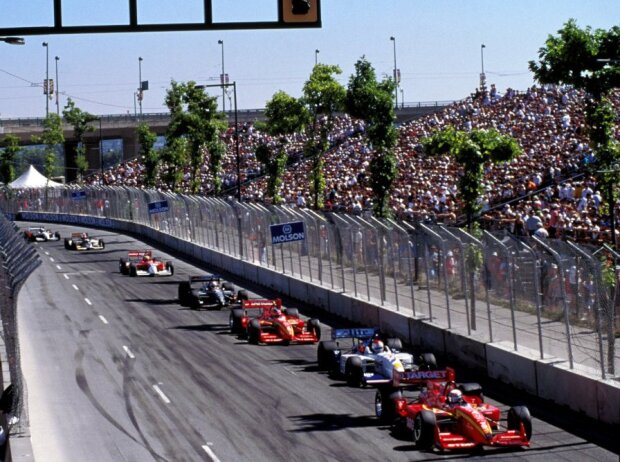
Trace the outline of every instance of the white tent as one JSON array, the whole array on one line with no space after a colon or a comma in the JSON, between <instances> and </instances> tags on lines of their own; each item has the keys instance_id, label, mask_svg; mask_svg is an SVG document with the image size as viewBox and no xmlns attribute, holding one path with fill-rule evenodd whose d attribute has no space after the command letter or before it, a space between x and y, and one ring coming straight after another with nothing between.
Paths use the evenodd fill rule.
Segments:
<instances>
[{"instance_id":1,"label":"white tent","mask_svg":"<svg viewBox=\"0 0 620 462\"><path fill-rule=\"evenodd\" d=\"M21 189L34 188L53 187L62 186L62 184L49 180L43 175L34 168L33 165L30 165L27 171L20 176L8 185L12 188L23 188Z\"/></svg>"}]
</instances>

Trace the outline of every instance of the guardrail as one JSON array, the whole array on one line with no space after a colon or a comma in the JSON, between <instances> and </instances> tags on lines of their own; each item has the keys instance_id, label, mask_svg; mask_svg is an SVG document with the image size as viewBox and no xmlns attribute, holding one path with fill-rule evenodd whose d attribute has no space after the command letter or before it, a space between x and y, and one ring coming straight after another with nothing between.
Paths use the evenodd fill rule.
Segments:
<instances>
[{"instance_id":1,"label":"guardrail","mask_svg":"<svg viewBox=\"0 0 620 462\"><path fill-rule=\"evenodd\" d=\"M7 220L3 214L0 218L0 261L2 265L0 272L0 314L2 321L5 352L2 356L8 362L9 378L3 377L0 371L0 383L9 384L0 398L0 421L3 431L0 437L6 437L20 434L23 428L28 428L27 413L24 409L25 402L24 398L25 392L22 376L17 324L16 301L18 292L28 276L42 263L35 250L24 239L14 224ZM1 441L0 448L5 449L5 441ZM6 454L2 450L5 461Z\"/></svg>"},{"instance_id":2,"label":"guardrail","mask_svg":"<svg viewBox=\"0 0 620 462\"><path fill-rule=\"evenodd\" d=\"M243 271L234 262L246 262L269 271L270 278L257 279L251 274L240 274L272 288L281 288L283 276L287 285L300 298L333 311L329 297L312 295L307 283L332 294L343 294L361 304L370 304L412 319L473 338L483 345L499 345L513 352L528 352L541 363L567 364L567 369L606 380L617 378L618 355L615 351L616 307L614 294L606 287L600 262L592 250L557 241L519 241L508 235L486 233L478 239L460 229L376 219L372 217L317 213L312 210L286 207L266 207L260 204L232 202L210 197L180 195L155 191L116 187L93 187L84 190L85 194L73 194L77 188L13 191L11 195L0 195L0 206L4 211L27 220L54 220L114 228L120 222L155 232L162 240L173 239L179 251L202 258L203 251L228 256L213 263L232 272ZM271 242L270 225L301 221L305 224L305 240L281 244ZM478 351L472 356L492 354L503 358L497 348ZM354 319L350 302L337 314ZM149 204L166 201L157 213L149 214ZM406 322L401 331L410 331Z\"/></svg>"}]
</instances>

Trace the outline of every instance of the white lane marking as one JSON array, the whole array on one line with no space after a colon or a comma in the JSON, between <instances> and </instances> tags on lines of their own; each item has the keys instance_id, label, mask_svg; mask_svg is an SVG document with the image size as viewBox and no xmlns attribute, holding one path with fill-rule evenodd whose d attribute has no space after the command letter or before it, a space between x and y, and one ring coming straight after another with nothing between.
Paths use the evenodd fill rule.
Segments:
<instances>
[{"instance_id":1,"label":"white lane marking","mask_svg":"<svg viewBox=\"0 0 620 462\"><path fill-rule=\"evenodd\" d=\"M87 304L92 306L92 302L87 298L84 299Z\"/></svg>"},{"instance_id":2,"label":"white lane marking","mask_svg":"<svg viewBox=\"0 0 620 462\"><path fill-rule=\"evenodd\" d=\"M62 269L60 265L56 265L57 269L60 270Z\"/></svg>"},{"instance_id":3,"label":"white lane marking","mask_svg":"<svg viewBox=\"0 0 620 462\"><path fill-rule=\"evenodd\" d=\"M108 322L106 318L104 316L100 315L99 316L100 320L105 324L108 324Z\"/></svg>"},{"instance_id":4,"label":"white lane marking","mask_svg":"<svg viewBox=\"0 0 620 462\"><path fill-rule=\"evenodd\" d=\"M289 373L293 375L297 376L296 372L295 372L292 370L286 367L284 367L284 371L285 370Z\"/></svg>"},{"instance_id":5,"label":"white lane marking","mask_svg":"<svg viewBox=\"0 0 620 462\"><path fill-rule=\"evenodd\" d=\"M56 260L52 257L50 257L50 261L53 262Z\"/></svg>"},{"instance_id":6,"label":"white lane marking","mask_svg":"<svg viewBox=\"0 0 620 462\"><path fill-rule=\"evenodd\" d=\"M135 359L135 357L134 355L129 348L130 347L124 346L123 347L124 351L126 352L128 357L132 359Z\"/></svg>"},{"instance_id":7,"label":"white lane marking","mask_svg":"<svg viewBox=\"0 0 620 462\"><path fill-rule=\"evenodd\" d=\"M79 291L79 289L77 285L73 284L72 283L72 287L77 291Z\"/></svg>"},{"instance_id":8,"label":"white lane marking","mask_svg":"<svg viewBox=\"0 0 620 462\"><path fill-rule=\"evenodd\" d=\"M209 446L210 445L212 445L212 443L207 443L207 445L203 445L202 447L212 461L213 462L221 462L220 460L215 454Z\"/></svg>"},{"instance_id":9,"label":"white lane marking","mask_svg":"<svg viewBox=\"0 0 620 462\"><path fill-rule=\"evenodd\" d=\"M83 270L85 271L75 272L69 272L66 274L75 275L81 275L95 273L103 273L107 271L101 270Z\"/></svg>"},{"instance_id":10,"label":"white lane marking","mask_svg":"<svg viewBox=\"0 0 620 462\"><path fill-rule=\"evenodd\" d=\"M44 254L49 256L49 252L47 251L43 252L46 253Z\"/></svg>"},{"instance_id":11,"label":"white lane marking","mask_svg":"<svg viewBox=\"0 0 620 462\"><path fill-rule=\"evenodd\" d=\"M65 274L63 275L67 281L68 280L70 279L68 274Z\"/></svg>"},{"instance_id":12,"label":"white lane marking","mask_svg":"<svg viewBox=\"0 0 620 462\"><path fill-rule=\"evenodd\" d=\"M153 385L154 390L156 391L165 404L170 404L171 401L168 398L159 387L157 384Z\"/></svg>"}]
</instances>

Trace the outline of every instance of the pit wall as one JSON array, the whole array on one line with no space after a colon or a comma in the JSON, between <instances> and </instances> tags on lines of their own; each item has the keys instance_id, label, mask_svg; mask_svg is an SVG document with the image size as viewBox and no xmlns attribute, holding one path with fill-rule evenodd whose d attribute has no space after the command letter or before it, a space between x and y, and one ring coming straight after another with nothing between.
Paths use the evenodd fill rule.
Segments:
<instances>
[{"instance_id":1,"label":"pit wall","mask_svg":"<svg viewBox=\"0 0 620 462\"><path fill-rule=\"evenodd\" d=\"M131 222L104 218L40 213L20 213L16 219L40 222L53 222L98 227L143 236L182 254L201 261L219 270L228 272L248 281L281 293L286 296L310 304L330 313L359 324L376 327L414 346L431 351L453 363L472 369L535 396L565 407L605 423L615 425L620 424L620 385L617 381L597 379L593 371L570 370L565 360L550 358L541 359L538 354L523 348L515 352L511 345L504 342L490 343L437 326L425 321L355 298L348 294L335 292L319 285L280 273L177 238L151 228Z\"/></svg>"}]
</instances>

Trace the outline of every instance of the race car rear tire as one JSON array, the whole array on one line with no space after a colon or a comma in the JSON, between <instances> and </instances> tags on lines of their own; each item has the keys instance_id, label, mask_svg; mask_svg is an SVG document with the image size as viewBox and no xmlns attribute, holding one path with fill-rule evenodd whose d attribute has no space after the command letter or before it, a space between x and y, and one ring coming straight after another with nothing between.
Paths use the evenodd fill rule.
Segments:
<instances>
[{"instance_id":1,"label":"race car rear tire","mask_svg":"<svg viewBox=\"0 0 620 462\"><path fill-rule=\"evenodd\" d=\"M386 342L388 347L392 350L397 351L402 351L403 348L401 339L399 338L388 338Z\"/></svg>"},{"instance_id":2,"label":"race car rear tire","mask_svg":"<svg viewBox=\"0 0 620 462\"><path fill-rule=\"evenodd\" d=\"M200 300L199 290L194 289L190 289L190 291L188 294L188 304L191 310L199 310L201 307L199 300Z\"/></svg>"},{"instance_id":3,"label":"race car rear tire","mask_svg":"<svg viewBox=\"0 0 620 462\"><path fill-rule=\"evenodd\" d=\"M335 355L335 351L338 350L338 344L334 341L320 341L317 350L317 362L319 370L324 370L331 371L338 368L337 367L336 359Z\"/></svg>"},{"instance_id":4,"label":"race car rear tire","mask_svg":"<svg viewBox=\"0 0 620 462\"><path fill-rule=\"evenodd\" d=\"M413 440L417 448L422 449L431 449L434 445L436 421L435 415L432 411L422 410L416 416L414 420L413 431Z\"/></svg>"},{"instance_id":5,"label":"race car rear tire","mask_svg":"<svg viewBox=\"0 0 620 462\"><path fill-rule=\"evenodd\" d=\"M65 238L64 243L64 245L65 249L70 250L72 249L72 240L68 238Z\"/></svg>"},{"instance_id":6,"label":"race car rear tire","mask_svg":"<svg viewBox=\"0 0 620 462\"><path fill-rule=\"evenodd\" d=\"M353 356L348 358L345 367L345 373L348 385L354 387L358 388L363 386L364 371L363 370L362 361L359 357Z\"/></svg>"},{"instance_id":7,"label":"race car rear tire","mask_svg":"<svg viewBox=\"0 0 620 462\"><path fill-rule=\"evenodd\" d=\"M129 267L129 273L130 277L136 277L137 275L137 267L133 264L132 263Z\"/></svg>"},{"instance_id":8,"label":"race car rear tire","mask_svg":"<svg viewBox=\"0 0 620 462\"><path fill-rule=\"evenodd\" d=\"M179 283L178 290L178 296L179 304L182 306L187 306L188 304L188 295L190 291L190 283L187 281L183 281Z\"/></svg>"},{"instance_id":9,"label":"race car rear tire","mask_svg":"<svg viewBox=\"0 0 620 462\"><path fill-rule=\"evenodd\" d=\"M297 308L286 308L286 310L285 311L288 316L299 318L299 312Z\"/></svg>"},{"instance_id":10,"label":"race car rear tire","mask_svg":"<svg viewBox=\"0 0 620 462\"><path fill-rule=\"evenodd\" d=\"M402 398L402 393L400 390L392 388L390 385L385 387L382 387L377 390L375 396L375 414L383 424L392 424L395 420L397 416L395 400Z\"/></svg>"},{"instance_id":11,"label":"race car rear tire","mask_svg":"<svg viewBox=\"0 0 620 462\"><path fill-rule=\"evenodd\" d=\"M235 308L231 310L229 319L229 323L230 329L233 334L242 334L243 330L242 319L244 315L244 310L240 308Z\"/></svg>"},{"instance_id":12,"label":"race car rear tire","mask_svg":"<svg viewBox=\"0 0 620 462\"><path fill-rule=\"evenodd\" d=\"M308 331L314 333L315 337L316 336L317 340L320 340L321 336L321 330L320 323L318 319L313 318L308 320L306 327Z\"/></svg>"},{"instance_id":13,"label":"race car rear tire","mask_svg":"<svg viewBox=\"0 0 620 462\"><path fill-rule=\"evenodd\" d=\"M531 438L532 432L532 426L531 415L528 408L525 406L515 406L510 408L507 415L507 426L508 430L514 430L519 431L521 422L523 424L526 435L528 442Z\"/></svg>"},{"instance_id":14,"label":"race car rear tire","mask_svg":"<svg viewBox=\"0 0 620 462\"><path fill-rule=\"evenodd\" d=\"M168 262L167 264L166 262L166 269L172 276L174 273L174 267L172 263Z\"/></svg>"},{"instance_id":15,"label":"race car rear tire","mask_svg":"<svg viewBox=\"0 0 620 462\"><path fill-rule=\"evenodd\" d=\"M257 319L253 319L249 322L247 333L248 343L258 345L260 340L260 336L261 328L260 323Z\"/></svg>"},{"instance_id":16,"label":"race car rear tire","mask_svg":"<svg viewBox=\"0 0 620 462\"><path fill-rule=\"evenodd\" d=\"M249 300L249 296L247 291L245 290L239 290L237 296L238 301L247 300Z\"/></svg>"},{"instance_id":17,"label":"race car rear tire","mask_svg":"<svg viewBox=\"0 0 620 462\"><path fill-rule=\"evenodd\" d=\"M425 370L436 370L438 366L437 365L437 361L433 353L423 353L421 356L421 360L420 369Z\"/></svg>"}]
</instances>

